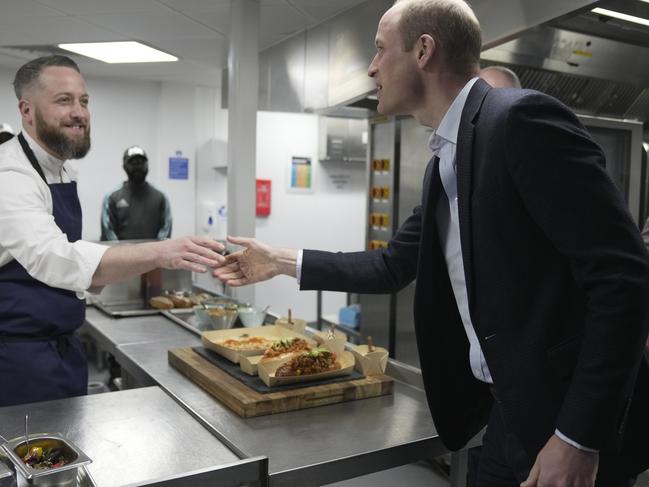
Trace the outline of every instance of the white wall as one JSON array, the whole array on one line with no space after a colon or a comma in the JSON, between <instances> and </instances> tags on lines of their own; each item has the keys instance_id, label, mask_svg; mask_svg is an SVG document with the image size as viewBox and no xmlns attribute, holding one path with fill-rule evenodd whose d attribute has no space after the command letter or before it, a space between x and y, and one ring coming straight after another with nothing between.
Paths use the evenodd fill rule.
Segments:
<instances>
[{"instance_id":1,"label":"white wall","mask_svg":"<svg viewBox=\"0 0 649 487\"><path fill-rule=\"evenodd\" d=\"M14 73L0 67L0 123L9 123L17 133L20 129L20 118L18 110L18 103L13 91L12 80L13 82Z\"/></svg>"},{"instance_id":2,"label":"white wall","mask_svg":"<svg viewBox=\"0 0 649 487\"><path fill-rule=\"evenodd\" d=\"M362 250L364 246L366 202L366 174L364 165L330 166L318 162L319 123L317 115L268 112L259 112L257 120L257 178L272 180L271 213L267 218L257 218L256 238L274 246L338 251L349 251ZM255 297L257 304L264 306L270 304L272 310L280 314L286 314L288 307L292 309L295 316L311 321L316 319L316 292L300 292L294 278L279 277L267 282L256 285ZM311 157L313 169L313 193L294 193L287 190L288 170L292 156ZM339 308L346 304L346 295L342 293L325 293L323 300L323 314L337 314ZM345 189L338 191L330 181L330 175L335 174L349 174L350 180Z\"/></svg>"},{"instance_id":3,"label":"white wall","mask_svg":"<svg viewBox=\"0 0 649 487\"><path fill-rule=\"evenodd\" d=\"M319 124L317 115L269 112L259 112L257 119L257 153L256 178L272 180L271 216L256 218L256 238L275 246L328 250L354 251L364 249L366 201L366 173L364 165L326 165L318 162ZM213 167L227 156L227 110L210 107L219 105L218 100L210 101L204 98L204 103L195 109L197 135L203 142L210 132L204 128L212 126L217 148L213 158L199 157L197 163L197 231L201 233L201 201L219 204L227 201L227 171ZM277 277L270 281L256 285L255 300L259 306L271 305L272 312L285 315L290 306L295 316L311 321L316 320L316 292L300 292L294 278ZM312 157L314 190L310 193L295 193L287 190L288 169L292 156ZM340 307L346 305L346 295L342 293L323 293L323 314L337 314ZM331 174L349 175L349 181L344 190L335 189L330 180ZM200 285L216 290L223 289L208 275L198 275L196 280Z\"/></svg>"}]
</instances>

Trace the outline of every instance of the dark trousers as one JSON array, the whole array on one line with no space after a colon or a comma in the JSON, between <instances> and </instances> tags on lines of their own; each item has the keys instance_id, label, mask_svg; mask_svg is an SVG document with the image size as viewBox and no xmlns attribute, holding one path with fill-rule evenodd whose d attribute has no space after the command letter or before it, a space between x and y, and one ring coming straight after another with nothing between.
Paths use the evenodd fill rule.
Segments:
<instances>
[{"instance_id":1,"label":"dark trousers","mask_svg":"<svg viewBox=\"0 0 649 487\"><path fill-rule=\"evenodd\" d=\"M518 487L527 477L535 459L529 457L516 437L508 428L503 418L502 410L497 400L496 400L492 409L486 432L483 438L483 446L469 450L468 487ZM635 484L635 479L598 480L595 485L599 487L631 487Z\"/></svg>"}]
</instances>

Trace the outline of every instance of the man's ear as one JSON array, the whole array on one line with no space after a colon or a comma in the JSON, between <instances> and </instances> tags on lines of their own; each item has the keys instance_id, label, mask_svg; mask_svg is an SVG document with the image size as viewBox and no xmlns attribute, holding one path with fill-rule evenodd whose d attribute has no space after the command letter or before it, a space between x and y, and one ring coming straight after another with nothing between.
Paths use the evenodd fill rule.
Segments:
<instances>
[{"instance_id":1,"label":"man's ear","mask_svg":"<svg viewBox=\"0 0 649 487\"><path fill-rule=\"evenodd\" d=\"M29 124L31 124L33 120L33 106L31 102L23 98L22 97L19 101L18 107L23 121Z\"/></svg>"},{"instance_id":2,"label":"man's ear","mask_svg":"<svg viewBox=\"0 0 649 487\"><path fill-rule=\"evenodd\" d=\"M434 56L436 51L437 46L434 38L428 34L422 34L417 41L415 45L415 49L417 62L418 66L423 69L430 63Z\"/></svg>"}]
</instances>

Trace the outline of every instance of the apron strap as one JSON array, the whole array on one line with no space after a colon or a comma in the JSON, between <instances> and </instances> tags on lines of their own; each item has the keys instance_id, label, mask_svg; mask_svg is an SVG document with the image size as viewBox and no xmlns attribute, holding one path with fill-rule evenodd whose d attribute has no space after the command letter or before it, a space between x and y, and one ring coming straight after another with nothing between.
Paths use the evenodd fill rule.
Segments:
<instances>
[{"instance_id":1,"label":"apron strap","mask_svg":"<svg viewBox=\"0 0 649 487\"><path fill-rule=\"evenodd\" d=\"M43 172L41 167L36 158L32 150L21 132L18 135L18 139L21 146L27 158L32 166L47 185L48 183Z\"/></svg>"}]
</instances>

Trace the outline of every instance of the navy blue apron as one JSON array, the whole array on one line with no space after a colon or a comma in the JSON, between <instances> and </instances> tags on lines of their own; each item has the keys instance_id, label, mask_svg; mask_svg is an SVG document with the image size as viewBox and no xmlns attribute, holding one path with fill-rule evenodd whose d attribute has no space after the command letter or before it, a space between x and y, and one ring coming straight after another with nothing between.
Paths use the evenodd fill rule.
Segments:
<instances>
[{"instance_id":1,"label":"navy blue apron","mask_svg":"<svg viewBox=\"0 0 649 487\"><path fill-rule=\"evenodd\" d=\"M56 399L86 394L87 388L87 361L84 347L73 332L83 324L85 317L85 301L78 299L75 292L51 287L31 277L28 273L15 259L0 268L0 406L4 406ZM82 215L75 182L49 184L53 203L53 214L56 224L72 243L81 238ZM18 138L27 158L47 185L46 179L30 147L21 133Z\"/></svg>"}]
</instances>

